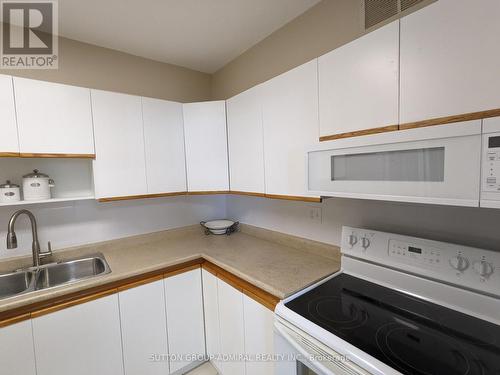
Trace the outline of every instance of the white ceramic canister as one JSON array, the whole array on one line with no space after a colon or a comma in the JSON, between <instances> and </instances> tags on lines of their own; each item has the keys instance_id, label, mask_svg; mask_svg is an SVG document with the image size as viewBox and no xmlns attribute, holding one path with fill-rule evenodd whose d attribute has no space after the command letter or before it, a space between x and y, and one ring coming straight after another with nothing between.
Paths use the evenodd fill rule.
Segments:
<instances>
[{"instance_id":1,"label":"white ceramic canister","mask_svg":"<svg viewBox=\"0 0 500 375\"><path fill-rule=\"evenodd\" d=\"M36 169L31 173L23 176L23 194L24 200L28 201L37 200L46 200L51 199L51 188L55 186L54 180L50 179L48 175L41 173Z\"/></svg>"},{"instance_id":2,"label":"white ceramic canister","mask_svg":"<svg viewBox=\"0 0 500 375\"><path fill-rule=\"evenodd\" d=\"M0 187L0 203L6 203L20 201L20 186L12 183L8 180L7 180L5 184L1 184Z\"/></svg>"}]
</instances>

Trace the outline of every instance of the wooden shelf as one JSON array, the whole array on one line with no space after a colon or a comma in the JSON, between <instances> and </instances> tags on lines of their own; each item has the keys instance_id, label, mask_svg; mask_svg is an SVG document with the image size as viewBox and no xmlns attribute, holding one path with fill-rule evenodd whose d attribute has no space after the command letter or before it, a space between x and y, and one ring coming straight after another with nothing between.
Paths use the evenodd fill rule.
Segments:
<instances>
[{"instance_id":1,"label":"wooden shelf","mask_svg":"<svg viewBox=\"0 0 500 375\"><path fill-rule=\"evenodd\" d=\"M54 198L46 200L32 201L21 201L5 203L0 203L0 207L5 206L16 206L27 205L38 204L51 203L60 202L73 201L88 200L92 200L96 198L93 196L86 196L84 197L78 197L58 198Z\"/></svg>"}]
</instances>

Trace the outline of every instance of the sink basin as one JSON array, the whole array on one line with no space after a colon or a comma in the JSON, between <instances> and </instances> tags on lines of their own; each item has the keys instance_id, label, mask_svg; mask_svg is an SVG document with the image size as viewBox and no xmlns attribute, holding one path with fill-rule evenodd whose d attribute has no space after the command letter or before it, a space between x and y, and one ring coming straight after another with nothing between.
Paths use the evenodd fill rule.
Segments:
<instances>
[{"instance_id":1,"label":"sink basin","mask_svg":"<svg viewBox=\"0 0 500 375\"><path fill-rule=\"evenodd\" d=\"M112 271L102 253L97 253L83 257L44 265L38 268L30 268L17 270L10 273L0 274L0 299L7 298L26 293L72 283L107 274Z\"/></svg>"},{"instance_id":2,"label":"sink basin","mask_svg":"<svg viewBox=\"0 0 500 375\"><path fill-rule=\"evenodd\" d=\"M39 269L36 290L43 289L74 282L105 274L112 272L103 256L92 256L84 258L71 260L49 265Z\"/></svg>"},{"instance_id":3,"label":"sink basin","mask_svg":"<svg viewBox=\"0 0 500 375\"><path fill-rule=\"evenodd\" d=\"M5 298L14 296L34 289L34 281L35 273L30 271L21 271L5 274L0 274L0 298Z\"/></svg>"}]
</instances>

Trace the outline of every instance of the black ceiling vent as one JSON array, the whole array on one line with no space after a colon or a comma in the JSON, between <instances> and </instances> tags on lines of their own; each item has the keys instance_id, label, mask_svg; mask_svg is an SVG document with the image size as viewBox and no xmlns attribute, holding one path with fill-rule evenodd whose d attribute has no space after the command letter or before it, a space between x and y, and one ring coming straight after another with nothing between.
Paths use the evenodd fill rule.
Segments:
<instances>
[{"instance_id":1,"label":"black ceiling vent","mask_svg":"<svg viewBox=\"0 0 500 375\"><path fill-rule=\"evenodd\" d=\"M406 11L421 3L425 2L429 3L429 0L364 0L364 11L365 29L369 29L374 26L382 22L398 18L401 13Z\"/></svg>"}]
</instances>

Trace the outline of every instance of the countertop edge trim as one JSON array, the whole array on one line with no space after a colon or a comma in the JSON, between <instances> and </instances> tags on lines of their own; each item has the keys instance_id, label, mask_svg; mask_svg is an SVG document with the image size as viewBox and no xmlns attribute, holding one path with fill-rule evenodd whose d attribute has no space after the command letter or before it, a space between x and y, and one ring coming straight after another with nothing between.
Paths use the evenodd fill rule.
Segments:
<instances>
[{"instance_id":1,"label":"countertop edge trim","mask_svg":"<svg viewBox=\"0 0 500 375\"><path fill-rule=\"evenodd\" d=\"M206 261L202 264L202 268L214 275L249 297L272 311L274 311L277 304L279 303L280 299L272 294L235 275L232 273L208 261Z\"/></svg>"},{"instance_id":2,"label":"countertop edge trim","mask_svg":"<svg viewBox=\"0 0 500 375\"><path fill-rule=\"evenodd\" d=\"M281 299L264 290L201 257L195 259L141 274L124 278L120 280L110 282L102 285L91 287L59 296L0 312L0 328L45 315L64 309L124 291L133 288L170 277L199 268L203 268L242 292L246 295L270 310L274 311L276 305Z\"/></svg>"}]
</instances>

